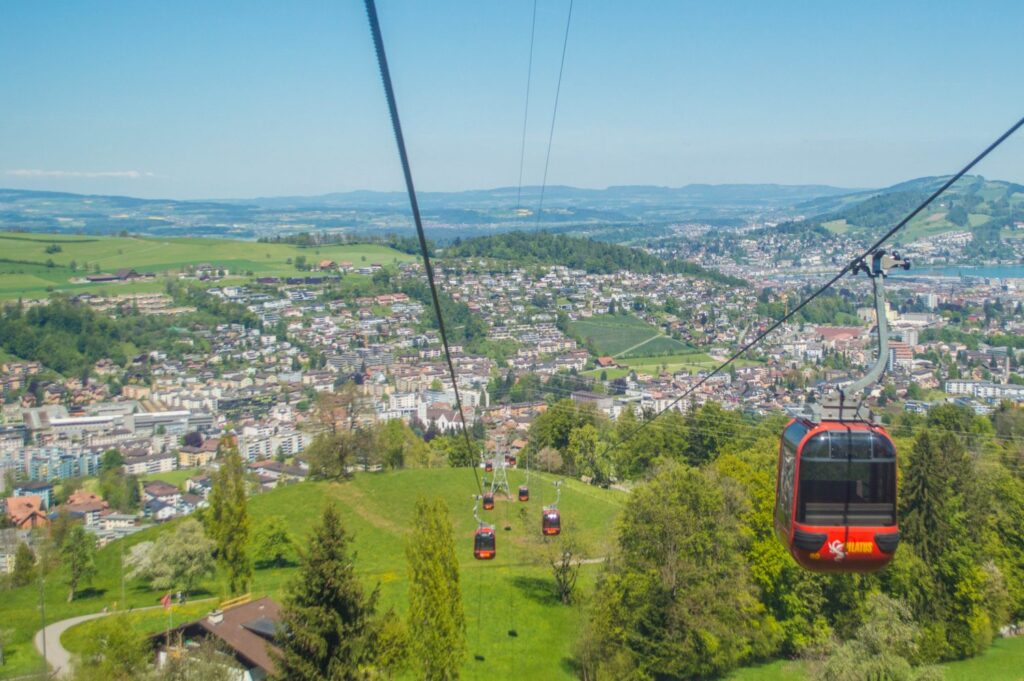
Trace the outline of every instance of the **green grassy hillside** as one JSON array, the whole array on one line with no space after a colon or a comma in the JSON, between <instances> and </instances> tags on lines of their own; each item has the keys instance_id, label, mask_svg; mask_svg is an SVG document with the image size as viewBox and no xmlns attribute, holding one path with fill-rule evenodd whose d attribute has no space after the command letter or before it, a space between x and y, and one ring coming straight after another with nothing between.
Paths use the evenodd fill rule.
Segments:
<instances>
[{"instance_id":1,"label":"green grassy hillside","mask_svg":"<svg viewBox=\"0 0 1024 681\"><path fill-rule=\"evenodd\" d=\"M250 500L254 524L270 514L285 517L301 545L325 503L335 502L354 541L358 568L368 586L380 584L382 607L404 611L407 586L404 541L416 500L421 495L443 496L451 509L462 572L462 587L468 626L469 655L464 678L572 678L568 661L581 617L580 606L561 606L553 596L550 569L542 563L546 547L540 535L540 507L555 500L552 476L531 475L531 502L498 501L494 511L480 514L498 530L498 559L485 563L472 559L474 477L470 469L436 469L359 475L344 483L302 483L269 492ZM574 481L565 482L560 505L565 521L563 536L575 535L588 548L587 555L599 559L610 551L615 520L625 499L621 493L589 487ZM122 546L156 538L172 526L161 526L104 547L98 554L99 577L85 595L68 605L62 570L48 577L45 585L47 621L103 610L120 600L120 558ZM7 666L0 668L0 678L10 678L38 669L41 661L30 642L39 625L38 588L28 587L5 593L0 608L0 618L16 631ZM279 597L297 568L256 570L253 594ZM163 594L149 590L144 583L129 580L126 590L127 602L132 607L155 605ZM596 563L583 566L578 590L582 595L590 591L600 566ZM221 583L211 580L194 598L220 595ZM161 618L144 618L139 624L157 629L165 625ZM513 492L525 475L514 470L510 475ZM66 635L69 646L84 636L80 631Z\"/></svg>"},{"instance_id":2,"label":"green grassy hillside","mask_svg":"<svg viewBox=\"0 0 1024 681\"><path fill-rule=\"evenodd\" d=\"M571 322L568 327L569 333L581 343L593 349L599 356L606 355L626 358L657 356L684 353L692 348L677 340L663 335L661 330L633 315L601 314Z\"/></svg>"},{"instance_id":3,"label":"green grassy hillside","mask_svg":"<svg viewBox=\"0 0 1024 681\"><path fill-rule=\"evenodd\" d=\"M75 236L0 232L0 298L24 297L45 297L49 289L80 292L128 293L162 290L162 282L135 282L120 284L84 284L71 282L94 272L97 265L101 271L111 272L121 268L132 268L140 272L175 273L190 265L206 263L238 273L251 271L256 276L293 276L300 274L289 261L301 256L311 263L324 259L350 262L357 267L377 263L384 265L413 260L413 256L377 244L328 245L315 248L302 248L292 245L221 239ZM77 272L69 268L73 260L78 266ZM48 253L55 244L61 251Z\"/></svg>"},{"instance_id":4,"label":"green grassy hillside","mask_svg":"<svg viewBox=\"0 0 1024 681\"><path fill-rule=\"evenodd\" d=\"M970 231L974 233L978 248L993 247L1001 239L1020 237L1020 231L1013 228L1014 222L1024 219L1024 186L1002 181L991 181L979 176L968 175L953 185L943 197L929 206L912 220L895 240L900 244L953 231ZM895 224L934 191L946 178L920 178L875 192L862 192L842 197L824 197L799 206L811 212L825 211L791 226L809 228L820 227L839 234L852 233L874 236Z\"/></svg>"}]
</instances>

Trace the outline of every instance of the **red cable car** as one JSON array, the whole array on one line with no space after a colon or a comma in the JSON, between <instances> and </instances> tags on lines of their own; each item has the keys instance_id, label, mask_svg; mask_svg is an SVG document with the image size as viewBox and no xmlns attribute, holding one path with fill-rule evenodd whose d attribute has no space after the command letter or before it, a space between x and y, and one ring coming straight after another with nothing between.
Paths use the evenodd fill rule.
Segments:
<instances>
[{"instance_id":1,"label":"red cable car","mask_svg":"<svg viewBox=\"0 0 1024 681\"><path fill-rule=\"evenodd\" d=\"M517 463L517 458L514 456L509 456L507 460L510 467L516 467Z\"/></svg>"},{"instance_id":2,"label":"red cable car","mask_svg":"<svg viewBox=\"0 0 1024 681\"><path fill-rule=\"evenodd\" d=\"M477 528L474 537L474 558L480 560L490 560L495 558L496 554L496 536L492 528L484 526Z\"/></svg>"},{"instance_id":3,"label":"red cable car","mask_svg":"<svg viewBox=\"0 0 1024 681\"><path fill-rule=\"evenodd\" d=\"M485 462L484 470L489 473L493 471L493 463L489 460Z\"/></svg>"},{"instance_id":4,"label":"red cable car","mask_svg":"<svg viewBox=\"0 0 1024 681\"><path fill-rule=\"evenodd\" d=\"M818 572L872 572L884 567L892 559L900 538L896 515L896 450L885 428L863 421L824 420L816 423L797 417L784 430L780 445L774 523L777 535L797 562L806 569Z\"/></svg>"},{"instance_id":5,"label":"red cable car","mask_svg":"<svg viewBox=\"0 0 1024 681\"><path fill-rule=\"evenodd\" d=\"M494 497L493 493L484 493L482 499L483 510L492 510L494 507Z\"/></svg>"},{"instance_id":6,"label":"red cable car","mask_svg":"<svg viewBox=\"0 0 1024 681\"><path fill-rule=\"evenodd\" d=\"M527 502L529 499L529 489L527 485L523 485L518 488L518 500L521 502Z\"/></svg>"},{"instance_id":7,"label":"red cable car","mask_svg":"<svg viewBox=\"0 0 1024 681\"><path fill-rule=\"evenodd\" d=\"M542 518L542 533L547 536L552 536L560 534L561 528L560 513L557 509L549 508L544 510Z\"/></svg>"}]
</instances>

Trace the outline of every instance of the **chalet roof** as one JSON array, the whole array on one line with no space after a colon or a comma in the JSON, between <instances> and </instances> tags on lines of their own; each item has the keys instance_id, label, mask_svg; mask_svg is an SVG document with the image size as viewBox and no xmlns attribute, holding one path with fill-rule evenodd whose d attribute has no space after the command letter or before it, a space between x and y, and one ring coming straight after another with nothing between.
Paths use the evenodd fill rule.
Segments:
<instances>
[{"instance_id":1,"label":"chalet roof","mask_svg":"<svg viewBox=\"0 0 1024 681\"><path fill-rule=\"evenodd\" d=\"M208 616L184 626L197 626L220 639L238 655L253 665L259 667L272 676L276 668L270 652L278 650L272 642L273 632L280 621L280 605L269 598L262 598L224 610L220 622Z\"/></svg>"}]
</instances>

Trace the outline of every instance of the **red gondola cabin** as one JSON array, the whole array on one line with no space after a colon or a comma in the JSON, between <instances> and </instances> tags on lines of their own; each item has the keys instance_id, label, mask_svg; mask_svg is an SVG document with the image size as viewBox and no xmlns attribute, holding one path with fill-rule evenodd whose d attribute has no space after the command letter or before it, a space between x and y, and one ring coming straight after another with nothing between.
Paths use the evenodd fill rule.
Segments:
<instances>
[{"instance_id":1,"label":"red gondola cabin","mask_svg":"<svg viewBox=\"0 0 1024 681\"><path fill-rule=\"evenodd\" d=\"M481 560L490 560L495 558L496 554L496 537L493 529L486 527L481 527L476 530L474 538L474 558Z\"/></svg>"},{"instance_id":2,"label":"red gondola cabin","mask_svg":"<svg viewBox=\"0 0 1024 681\"><path fill-rule=\"evenodd\" d=\"M528 486L523 485L518 488L518 500L521 502L525 502L529 500L529 490Z\"/></svg>"},{"instance_id":3,"label":"red gondola cabin","mask_svg":"<svg viewBox=\"0 0 1024 681\"><path fill-rule=\"evenodd\" d=\"M785 427L780 445L774 523L777 535L797 562L806 569L819 572L870 572L882 568L892 559L900 538L896 515L896 454L894 445L884 428L864 422L842 421L823 421L817 424L797 417Z\"/></svg>"},{"instance_id":4,"label":"red gondola cabin","mask_svg":"<svg viewBox=\"0 0 1024 681\"><path fill-rule=\"evenodd\" d=\"M486 461L484 467L485 472L492 472L493 470L493 463L490 461Z\"/></svg>"},{"instance_id":5,"label":"red gondola cabin","mask_svg":"<svg viewBox=\"0 0 1024 681\"><path fill-rule=\"evenodd\" d=\"M561 527L560 516L560 512L556 509L545 509L542 518L542 534L551 536L560 534Z\"/></svg>"},{"instance_id":6,"label":"red gondola cabin","mask_svg":"<svg viewBox=\"0 0 1024 681\"><path fill-rule=\"evenodd\" d=\"M484 510L492 510L494 507L494 497L493 493L483 493L482 504Z\"/></svg>"}]
</instances>

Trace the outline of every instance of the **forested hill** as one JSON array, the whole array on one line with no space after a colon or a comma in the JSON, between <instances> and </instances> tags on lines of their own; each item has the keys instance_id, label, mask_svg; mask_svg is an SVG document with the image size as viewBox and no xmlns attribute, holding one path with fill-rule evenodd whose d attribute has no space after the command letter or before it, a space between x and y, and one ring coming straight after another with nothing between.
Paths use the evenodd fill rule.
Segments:
<instances>
[{"instance_id":1,"label":"forested hill","mask_svg":"<svg viewBox=\"0 0 1024 681\"><path fill-rule=\"evenodd\" d=\"M516 231L474 238L463 241L458 240L444 250L444 257L475 257L514 261L519 264L536 264L559 265L592 273L606 274L624 270L640 273L677 273L735 286L748 286L744 280L683 260L666 261L638 249L589 239L541 232L528 232Z\"/></svg>"},{"instance_id":2,"label":"forested hill","mask_svg":"<svg viewBox=\"0 0 1024 681\"><path fill-rule=\"evenodd\" d=\"M1006 181L987 180L980 176L965 176L912 221L898 239L908 243L920 238L953 231L970 231L974 233L973 247L982 255L989 249L997 248L1001 237L1015 229L1015 223L1024 221L1024 186ZM780 225L777 229L786 232L816 231L822 233L861 233L867 236L874 236L895 225L921 203L948 178L944 177L927 177L906 182L875 192L863 192L840 197L823 197L796 205L796 209L812 217Z\"/></svg>"}]
</instances>

